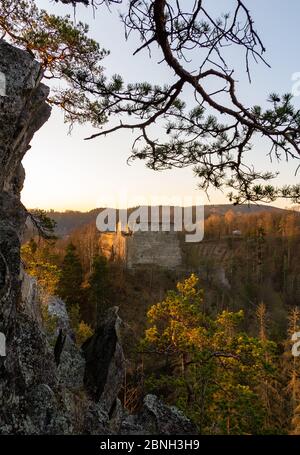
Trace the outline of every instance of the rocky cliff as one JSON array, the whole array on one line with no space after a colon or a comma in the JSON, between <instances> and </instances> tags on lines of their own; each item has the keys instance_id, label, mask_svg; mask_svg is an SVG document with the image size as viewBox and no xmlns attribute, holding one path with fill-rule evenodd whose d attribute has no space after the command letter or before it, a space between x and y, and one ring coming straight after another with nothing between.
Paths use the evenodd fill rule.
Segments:
<instances>
[{"instance_id":1,"label":"rocky cliff","mask_svg":"<svg viewBox=\"0 0 300 455\"><path fill-rule=\"evenodd\" d=\"M35 394L34 389L41 383L40 372L45 368L44 373L51 385L51 365L47 365L47 353L45 340L36 323L32 308L23 301L21 292L22 274L20 262L20 243L26 218L26 212L20 201L20 193L24 179L24 172L21 162L35 132L46 122L50 115L50 109L46 102L48 90L40 81L42 76L40 66L26 53L9 45L1 39L0 46L0 71L5 82L0 101L1 105L0 112L0 303L0 331L5 334L7 357L0 359L1 370L0 383L0 424L2 433L34 431L34 425L29 424L27 404L29 395Z\"/></svg>"},{"instance_id":2,"label":"rocky cliff","mask_svg":"<svg viewBox=\"0 0 300 455\"><path fill-rule=\"evenodd\" d=\"M6 336L6 357L0 357L0 434L107 434L114 433L133 434L140 433L151 434L194 433L195 427L175 409L163 405L155 396L145 397L144 407L138 416L129 416L123 409L117 397L123 382L125 362L119 332L120 322L116 308L111 309L106 320L81 351L75 344L64 303L59 299L49 296L42 303L37 283L24 273L20 259L20 249L27 213L19 200L24 178L24 172L21 162L34 134L49 118L51 110L47 102L48 88L41 83L42 73L40 66L29 54L0 40L0 73L1 77L0 112L0 332ZM56 321L54 333L48 334L42 319L41 304L46 305L46 310Z\"/></svg>"}]
</instances>

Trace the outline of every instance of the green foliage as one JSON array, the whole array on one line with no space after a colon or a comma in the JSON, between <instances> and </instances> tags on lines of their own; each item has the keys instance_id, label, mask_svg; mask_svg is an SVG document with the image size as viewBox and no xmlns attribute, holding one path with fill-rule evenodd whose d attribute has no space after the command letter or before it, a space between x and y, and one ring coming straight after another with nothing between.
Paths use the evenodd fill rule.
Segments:
<instances>
[{"instance_id":1,"label":"green foliage","mask_svg":"<svg viewBox=\"0 0 300 455\"><path fill-rule=\"evenodd\" d=\"M51 260L49 253L49 249L51 246L47 245L38 249L38 245L34 239L31 239L28 243L24 244L21 248L21 256L24 263L26 272L31 276L37 279L38 284L40 285L43 290L49 294L54 294L58 284L60 277L61 272L58 266L54 264Z\"/></svg>"},{"instance_id":2,"label":"green foliage","mask_svg":"<svg viewBox=\"0 0 300 455\"><path fill-rule=\"evenodd\" d=\"M148 385L151 389L169 396L170 401L175 403L197 423L201 433L254 434L267 432L272 429L264 426L266 410L259 398L258 385L275 374L274 359L275 344L266 340L263 342L242 332L239 328L244 316L242 311L236 312L223 311L213 319L204 309L203 291L198 288L198 278L192 274L189 278L177 284L177 290L168 292L165 300L151 307L147 316L150 325L141 344L143 352L164 358L167 363L164 368L170 371L152 377Z\"/></svg>"},{"instance_id":3,"label":"green foliage","mask_svg":"<svg viewBox=\"0 0 300 455\"><path fill-rule=\"evenodd\" d=\"M80 309L79 305L73 305L68 308L68 312L70 323L70 325L75 335L77 345L80 346L89 338L93 335L93 331L89 324L85 323L81 318Z\"/></svg>"},{"instance_id":4,"label":"green foliage","mask_svg":"<svg viewBox=\"0 0 300 455\"><path fill-rule=\"evenodd\" d=\"M65 88L56 88L54 96L50 98L50 102L57 104L65 110L67 120L81 122L86 120L82 113L87 105L92 110L92 105L82 91L82 83L87 81L96 76L101 78L102 72L101 61L109 53L101 48L96 41L88 37L89 27L80 21L75 24L68 15L64 17L56 16L38 8L33 0L2 0L0 4L0 29L4 38L16 45L29 51L42 65L46 78L52 78L65 82ZM98 126L106 118L98 113L97 120Z\"/></svg>"},{"instance_id":5,"label":"green foliage","mask_svg":"<svg viewBox=\"0 0 300 455\"><path fill-rule=\"evenodd\" d=\"M28 212L31 220L34 226L37 230L39 235L44 239L47 240L54 240L57 238L54 234L54 231L56 226L56 222L49 217L46 211L40 209L36 209L29 212Z\"/></svg>"},{"instance_id":6,"label":"green foliage","mask_svg":"<svg viewBox=\"0 0 300 455\"><path fill-rule=\"evenodd\" d=\"M76 341L79 346L81 346L86 340L90 338L93 334L94 333L92 329L88 324L83 321L81 321L78 326L76 332Z\"/></svg>"},{"instance_id":7,"label":"green foliage","mask_svg":"<svg viewBox=\"0 0 300 455\"><path fill-rule=\"evenodd\" d=\"M62 264L62 268L60 276L57 287L57 294L63 299L66 304L68 308L72 306L80 303L81 299L81 287L83 279L83 273L81 264L80 260L76 251L76 247L71 243L67 247L65 256Z\"/></svg>"}]
</instances>

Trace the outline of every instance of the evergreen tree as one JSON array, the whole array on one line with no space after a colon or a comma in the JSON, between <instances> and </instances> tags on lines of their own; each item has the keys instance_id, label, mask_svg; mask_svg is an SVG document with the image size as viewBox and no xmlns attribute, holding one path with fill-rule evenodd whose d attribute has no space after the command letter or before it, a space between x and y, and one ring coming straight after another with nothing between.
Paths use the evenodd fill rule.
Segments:
<instances>
[{"instance_id":1,"label":"evergreen tree","mask_svg":"<svg viewBox=\"0 0 300 455\"><path fill-rule=\"evenodd\" d=\"M48 241L58 239L54 233L57 223L51 218L45 210L38 209L27 212L32 222L32 223L40 237Z\"/></svg>"},{"instance_id":2,"label":"evergreen tree","mask_svg":"<svg viewBox=\"0 0 300 455\"><path fill-rule=\"evenodd\" d=\"M75 305L80 303L81 299L81 287L83 279L83 273L81 263L76 251L76 247L71 243L67 247L65 256L63 261L61 275L58 283L57 290L57 294L64 300L68 307Z\"/></svg>"},{"instance_id":3,"label":"evergreen tree","mask_svg":"<svg viewBox=\"0 0 300 455\"><path fill-rule=\"evenodd\" d=\"M109 305L109 274L108 265L107 261L105 257L100 255L96 255L93 259L92 267L92 271L88 281L88 295L89 305L94 315L94 319L97 325L101 321L103 317L105 312Z\"/></svg>"}]
</instances>

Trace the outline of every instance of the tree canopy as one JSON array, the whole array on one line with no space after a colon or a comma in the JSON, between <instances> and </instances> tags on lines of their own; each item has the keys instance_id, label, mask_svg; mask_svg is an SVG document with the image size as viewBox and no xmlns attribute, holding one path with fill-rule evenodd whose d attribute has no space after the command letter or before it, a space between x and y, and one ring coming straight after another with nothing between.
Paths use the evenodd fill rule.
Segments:
<instances>
[{"instance_id":1,"label":"tree canopy","mask_svg":"<svg viewBox=\"0 0 300 455\"><path fill-rule=\"evenodd\" d=\"M233 70L226 58L225 47L234 46L244 51L246 72L251 81L251 64L253 60L267 64L264 56L265 48L255 28L254 21L246 4L240 0L233 0L231 11L216 17L210 12L208 0L197 0L193 2L158 0L132 0L127 3L122 0L90 1L60 0L71 4L82 3L95 6L107 5L113 10L116 5L121 5L124 12L120 19L125 27L125 40L133 33L139 37L141 44L135 52L149 52L149 66L153 46L158 46L162 54L162 62L173 70L175 77L173 84L152 85L149 81L125 83L121 75L114 75L110 80L105 77L100 63L108 53L88 37L88 27L81 23L74 24L69 17L61 18L37 9L33 0L4 0L0 7L0 27L6 36L16 44L28 48L43 64L47 76L66 80L67 86L56 92L50 101L62 107L66 113L66 120L72 124L76 122L90 122L99 130L88 139L125 129L136 131L131 158L144 160L150 168L157 170L193 166L200 188L207 190L211 187L230 190L229 199L236 203L247 201L273 201L280 196L296 202L300 201L300 185L273 186L270 182L279 174L269 171L265 172L251 163L251 152L256 136L265 138L263 155L269 155L270 160L299 160L300 142L300 113L292 105L292 94L267 94L268 109L256 105L245 106L238 96L238 86ZM191 108L183 101L183 91L189 87L194 93L194 104ZM161 130L158 139L151 128L155 123ZM215 90L208 89L212 82ZM102 125L109 121L107 128Z\"/></svg>"},{"instance_id":2,"label":"tree canopy","mask_svg":"<svg viewBox=\"0 0 300 455\"><path fill-rule=\"evenodd\" d=\"M233 312L225 310L213 317L205 311L203 292L198 286L198 279L193 273L190 277L178 283L176 291L169 291L163 301L151 307L147 314L150 327L146 330L145 337L142 341L141 346L144 354L155 356L156 364L162 364L162 359L165 360L164 372L156 372L147 382L150 390L168 395L170 400L177 405L198 424L200 433L245 434L257 434L275 430L273 411L261 398L262 390L268 386L270 381L275 379L275 365L273 361L275 344L265 339L254 338L239 329L244 316L243 311ZM276 399L272 390L271 402ZM266 419L269 411L271 419Z\"/></svg>"}]
</instances>

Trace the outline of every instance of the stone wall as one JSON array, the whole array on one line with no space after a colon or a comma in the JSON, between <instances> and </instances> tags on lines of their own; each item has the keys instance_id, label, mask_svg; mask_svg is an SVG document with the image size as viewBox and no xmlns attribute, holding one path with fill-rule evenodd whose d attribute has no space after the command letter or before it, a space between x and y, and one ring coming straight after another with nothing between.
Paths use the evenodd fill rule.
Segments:
<instances>
[{"instance_id":1,"label":"stone wall","mask_svg":"<svg viewBox=\"0 0 300 455\"><path fill-rule=\"evenodd\" d=\"M165 232L138 231L130 235L119 232L101 233L99 242L101 252L109 259L118 260L122 261L127 268L132 269L143 266L155 265L163 268L172 269L180 267L182 263L182 257L180 244L178 235L175 231Z\"/></svg>"},{"instance_id":2,"label":"stone wall","mask_svg":"<svg viewBox=\"0 0 300 455\"><path fill-rule=\"evenodd\" d=\"M138 231L131 236L127 237L126 246L126 260L128 268L132 268L149 265L154 265L169 269L174 269L181 266L182 262L180 243L176 232L142 232Z\"/></svg>"}]
</instances>

